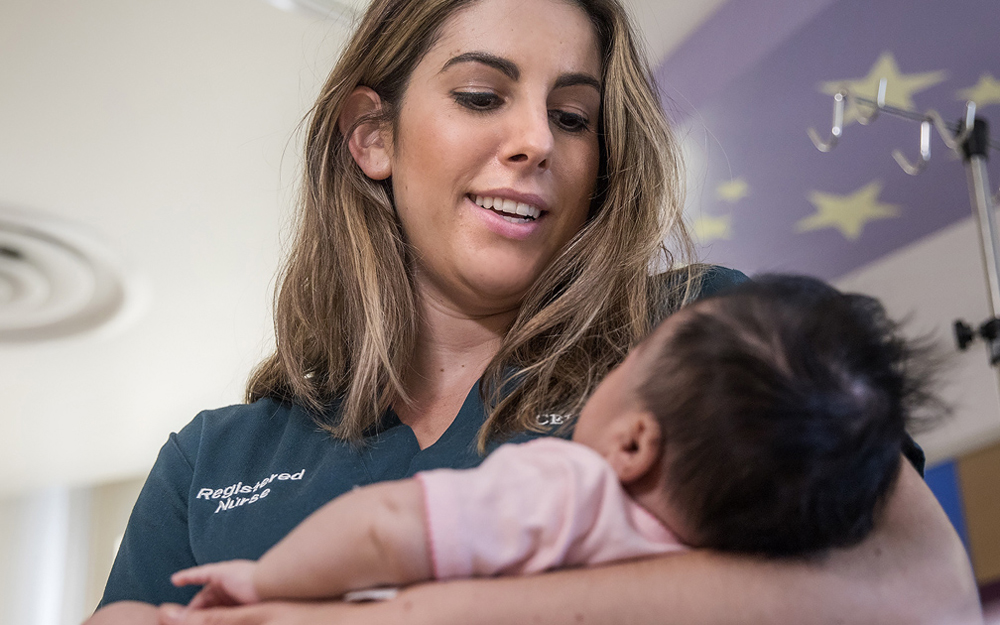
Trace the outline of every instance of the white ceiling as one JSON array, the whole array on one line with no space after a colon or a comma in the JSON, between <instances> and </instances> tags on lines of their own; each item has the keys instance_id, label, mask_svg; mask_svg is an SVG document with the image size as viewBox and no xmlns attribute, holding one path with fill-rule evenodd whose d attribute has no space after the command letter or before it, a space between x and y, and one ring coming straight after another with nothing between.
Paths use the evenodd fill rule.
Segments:
<instances>
[{"instance_id":1,"label":"white ceiling","mask_svg":"<svg viewBox=\"0 0 1000 625\"><path fill-rule=\"evenodd\" d=\"M283 12L260 0L48 0L5 0L0 3L0 206L73 220L117 252L128 272L131 297L127 315L102 331L38 344L0 345L0 498L49 484L81 484L133 476L147 471L168 433L183 426L198 410L239 402L249 369L271 349L270 296L294 197L298 156L297 128L344 39L343 26L301 13ZM630 0L655 61L661 58L718 7L723 0Z\"/></svg>"}]
</instances>

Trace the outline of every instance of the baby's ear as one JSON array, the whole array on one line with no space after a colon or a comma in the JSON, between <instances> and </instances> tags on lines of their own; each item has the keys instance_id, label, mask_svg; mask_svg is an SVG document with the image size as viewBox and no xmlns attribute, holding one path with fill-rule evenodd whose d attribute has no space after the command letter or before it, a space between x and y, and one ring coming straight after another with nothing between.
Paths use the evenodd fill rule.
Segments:
<instances>
[{"instance_id":1,"label":"baby's ear","mask_svg":"<svg viewBox=\"0 0 1000 625\"><path fill-rule=\"evenodd\" d=\"M614 438L615 444L607 460L624 486L641 479L657 466L661 456L661 428L655 416L648 410L636 408L618 417L609 427L614 428Z\"/></svg>"},{"instance_id":2,"label":"baby's ear","mask_svg":"<svg viewBox=\"0 0 1000 625\"><path fill-rule=\"evenodd\" d=\"M386 180L391 174L391 157L389 141L386 140L386 130L378 121L368 118L373 114L378 113L382 106L380 97L375 91L367 87L358 87L349 95L338 120L338 128L347 138L349 150L357 164L368 177L374 180Z\"/></svg>"}]
</instances>

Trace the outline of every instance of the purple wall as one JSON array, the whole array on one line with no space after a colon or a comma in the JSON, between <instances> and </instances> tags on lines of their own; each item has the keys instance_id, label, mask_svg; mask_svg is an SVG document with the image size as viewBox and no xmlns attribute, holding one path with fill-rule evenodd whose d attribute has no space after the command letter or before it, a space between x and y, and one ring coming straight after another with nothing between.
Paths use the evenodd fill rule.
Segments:
<instances>
[{"instance_id":1,"label":"purple wall","mask_svg":"<svg viewBox=\"0 0 1000 625\"><path fill-rule=\"evenodd\" d=\"M891 158L893 148L901 148L911 159L917 156L919 125L883 116L871 126L847 125L840 145L830 154L816 151L805 132L812 125L825 134L829 129L833 98L821 92L822 83L866 78L880 59L887 64L890 54L899 72L890 77L889 102L940 111L948 120L958 120L964 107L960 91L976 86L984 73L1000 78L1000 8L986 0L880 0L872 3L860 0L731 0L658 69L657 77L669 110L682 126L690 123L692 136L707 138L707 178L688 218L729 219L729 238L715 238L702 247L705 260L738 268L749 273L765 270L796 271L834 279L971 214L965 171L934 134L932 162L920 177L907 176ZM818 212L810 197L817 192L834 196L847 196L869 187L869 198L897 216L865 221L854 239L833 226L801 232L802 221ZM747 183L747 196L734 202L716 196L717 185L738 178ZM1000 129L1000 86L995 96L982 99L980 113ZM1000 173L994 161L989 168L995 191ZM853 210L864 210L864 202L855 202Z\"/></svg>"}]
</instances>

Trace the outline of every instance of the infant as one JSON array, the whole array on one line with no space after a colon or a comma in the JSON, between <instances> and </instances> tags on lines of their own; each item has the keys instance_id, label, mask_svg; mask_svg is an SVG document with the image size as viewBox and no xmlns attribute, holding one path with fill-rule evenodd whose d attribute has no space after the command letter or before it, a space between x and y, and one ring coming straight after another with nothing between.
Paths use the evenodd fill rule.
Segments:
<instances>
[{"instance_id":1,"label":"infant","mask_svg":"<svg viewBox=\"0 0 1000 625\"><path fill-rule=\"evenodd\" d=\"M356 489L319 509L256 562L234 561L203 565L174 574L175 585L205 585L190 606L233 605L275 599L336 597L361 589L459 577L522 574L665 553L691 546L777 557L805 556L858 543L867 535L900 470L901 454L913 451L906 429L915 408L930 401L919 352L901 338L875 299L840 292L814 279L788 276L767 276L693 303L665 320L598 386L581 411L571 441L548 437L523 444L502 446L475 469L429 471L409 479Z\"/></svg>"}]
</instances>

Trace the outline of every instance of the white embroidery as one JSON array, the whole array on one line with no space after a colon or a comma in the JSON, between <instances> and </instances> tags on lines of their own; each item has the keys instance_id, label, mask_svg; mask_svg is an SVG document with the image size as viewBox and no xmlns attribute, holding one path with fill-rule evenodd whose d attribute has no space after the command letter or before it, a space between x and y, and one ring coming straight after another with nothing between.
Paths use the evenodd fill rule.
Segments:
<instances>
[{"instance_id":1,"label":"white embroidery","mask_svg":"<svg viewBox=\"0 0 1000 625\"><path fill-rule=\"evenodd\" d=\"M200 488L195 498L211 501L220 500L216 509L215 513L232 509L241 506L254 503L267 497L271 491L270 483L277 481L302 480L305 473L305 468L296 473L274 473L257 482L252 486L241 481L223 488ZM245 498L238 495L250 495Z\"/></svg>"},{"instance_id":2,"label":"white embroidery","mask_svg":"<svg viewBox=\"0 0 1000 625\"><path fill-rule=\"evenodd\" d=\"M537 415L536 418L538 424L543 426L554 425L561 425L567 422L571 419L571 415L567 415L550 413L551 414L545 414Z\"/></svg>"}]
</instances>

